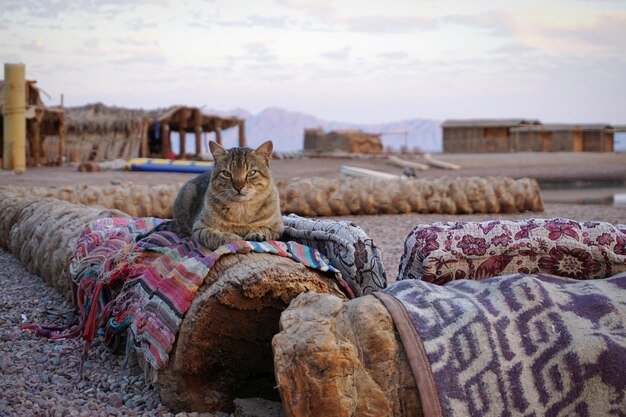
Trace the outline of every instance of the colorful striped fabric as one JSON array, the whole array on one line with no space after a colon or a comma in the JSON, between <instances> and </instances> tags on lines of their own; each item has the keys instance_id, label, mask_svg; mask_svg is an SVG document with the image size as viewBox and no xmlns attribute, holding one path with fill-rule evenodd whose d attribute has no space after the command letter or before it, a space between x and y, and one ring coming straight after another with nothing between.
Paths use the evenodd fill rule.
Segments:
<instances>
[{"instance_id":1,"label":"colorful striped fabric","mask_svg":"<svg viewBox=\"0 0 626 417\"><path fill-rule=\"evenodd\" d=\"M76 301L82 316L81 335L89 344L97 331L110 347L117 348L128 332L127 342L140 352L153 367L160 368L166 366L179 326L195 295L211 267L220 257L228 254L253 252L266 253L287 257L308 267L332 274L347 294L352 297L350 288L336 268L317 250L297 243L276 241L258 242L239 241L225 245L212 252L193 241L166 231L152 233L135 244L134 239L162 222L158 218L104 218L96 220L87 226L77 241L74 255L70 261L70 271L73 282L76 286Z\"/></svg>"}]
</instances>

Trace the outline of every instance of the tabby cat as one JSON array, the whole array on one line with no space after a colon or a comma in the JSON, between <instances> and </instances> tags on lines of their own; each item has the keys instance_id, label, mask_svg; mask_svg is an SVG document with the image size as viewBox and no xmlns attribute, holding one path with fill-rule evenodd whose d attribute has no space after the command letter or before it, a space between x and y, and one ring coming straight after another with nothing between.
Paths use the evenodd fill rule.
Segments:
<instances>
[{"instance_id":1,"label":"tabby cat","mask_svg":"<svg viewBox=\"0 0 626 417\"><path fill-rule=\"evenodd\" d=\"M213 170L200 175L186 183L179 192L174 202L173 213L177 229L184 234L188 235L212 251L222 245L233 241L244 240L262 241L278 239L282 233L283 227L278 193L269 168L269 161L274 146L271 141L264 142L255 150L248 148L234 148L227 150L211 140L209 146L215 162Z\"/></svg>"}]
</instances>

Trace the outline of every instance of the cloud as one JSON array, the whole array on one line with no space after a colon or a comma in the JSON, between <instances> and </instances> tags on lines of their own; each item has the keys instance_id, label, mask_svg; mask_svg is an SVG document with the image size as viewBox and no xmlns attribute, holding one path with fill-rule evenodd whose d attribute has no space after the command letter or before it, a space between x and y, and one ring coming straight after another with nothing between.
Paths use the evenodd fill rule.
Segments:
<instances>
[{"instance_id":1,"label":"cloud","mask_svg":"<svg viewBox=\"0 0 626 417\"><path fill-rule=\"evenodd\" d=\"M251 42L244 45L243 48L248 53L244 56L256 61L266 63L276 61L277 57L265 43L261 42Z\"/></svg>"},{"instance_id":2,"label":"cloud","mask_svg":"<svg viewBox=\"0 0 626 417\"><path fill-rule=\"evenodd\" d=\"M113 40L123 45L129 45L149 48L154 47L158 45L158 41L153 35L145 33L139 32L133 32L128 36L122 37L118 37Z\"/></svg>"},{"instance_id":3,"label":"cloud","mask_svg":"<svg viewBox=\"0 0 626 417\"><path fill-rule=\"evenodd\" d=\"M274 0L278 5L295 10L304 12L310 15L327 21L331 20L336 14L336 9L334 8L332 0Z\"/></svg>"},{"instance_id":4,"label":"cloud","mask_svg":"<svg viewBox=\"0 0 626 417\"><path fill-rule=\"evenodd\" d=\"M105 13L109 16L114 16L112 12L146 5L162 7L168 7L172 3L171 0L135 0L131 2L124 0L49 0L45 1L37 0L3 0L0 10L0 16L5 13L20 12L26 12L28 15L41 18L55 18L64 13L71 12L80 11L88 13Z\"/></svg>"},{"instance_id":5,"label":"cloud","mask_svg":"<svg viewBox=\"0 0 626 417\"><path fill-rule=\"evenodd\" d=\"M167 58L158 47L140 47L121 56L109 60L109 62L115 65L142 64L164 65L168 62Z\"/></svg>"},{"instance_id":6,"label":"cloud","mask_svg":"<svg viewBox=\"0 0 626 417\"><path fill-rule=\"evenodd\" d=\"M502 11L490 11L484 13L467 15L449 15L442 18L443 22L450 23L488 30L492 35L505 36L513 36L516 32L516 25L514 19L508 14Z\"/></svg>"},{"instance_id":7,"label":"cloud","mask_svg":"<svg viewBox=\"0 0 626 417\"><path fill-rule=\"evenodd\" d=\"M222 26L243 27L249 28L254 27L277 29L284 29L288 28L291 20L288 16L266 16L252 15L243 19L231 20L223 20L216 23Z\"/></svg>"},{"instance_id":8,"label":"cloud","mask_svg":"<svg viewBox=\"0 0 626 417\"><path fill-rule=\"evenodd\" d=\"M535 51L538 49L523 44L518 42L514 42L512 43L508 43L501 46L493 50L492 52L502 54L523 54L529 52Z\"/></svg>"},{"instance_id":9,"label":"cloud","mask_svg":"<svg viewBox=\"0 0 626 417\"><path fill-rule=\"evenodd\" d=\"M408 32L426 30L431 30L437 28L438 24L436 19L422 16L381 16L372 15L368 16L355 17L344 20L344 25L348 30L362 32Z\"/></svg>"},{"instance_id":10,"label":"cloud","mask_svg":"<svg viewBox=\"0 0 626 417\"><path fill-rule=\"evenodd\" d=\"M610 48L616 48L623 53L626 49L626 12L608 14L601 14L592 23L575 25L570 27L550 27L542 29L542 34L548 38L558 38L563 40L576 42L603 49Z\"/></svg>"},{"instance_id":11,"label":"cloud","mask_svg":"<svg viewBox=\"0 0 626 417\"><path fill-rule=\"evenodd\" d=\"M22 43L21 48L32 51L42 52L46 49L44 40L42 38L38 38L36 39L31 41L23 44Z\"/></svg>"},{"instance_id":12,"label":"cloud","mask_svg":"<svg viewBox=\"0 0 626 417\"><path fill-rule=\"evenodd\" d=\"M403 51L390 51L378 54L378 57L385 59L396 60L403 60L407 59L409 55L405 52Z\"/></svg>"},{"instance_id":13,"label":"cloud","mask_svg":"<svg viewBox=\"0 0 626 417\"><path fill-rule=\"evenodd\" d=\"M320 54L324 57L335 60L343 60L347 59L351 50L351 47L347 46Z\"/></svg>"}]
</instances>

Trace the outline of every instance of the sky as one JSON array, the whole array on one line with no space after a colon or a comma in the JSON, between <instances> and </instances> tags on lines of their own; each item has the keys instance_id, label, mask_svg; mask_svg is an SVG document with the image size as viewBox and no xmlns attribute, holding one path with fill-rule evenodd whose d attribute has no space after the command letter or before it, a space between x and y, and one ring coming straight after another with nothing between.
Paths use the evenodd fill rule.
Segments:
<instances>
[{"instance_id":1,"label":"sky","mask_svg":"<svg viewBox=\"0 0 626 417\"><path fill-rule=\"evenodd\" d=\"M24 62L28 79L34 79L51 97L47 104L58 104L62 93L67 106L96 102L132 108L152 108L184 104L225 111L241 107L254 113L275 106L331 120L376 123L416 118L537 118L544 122L603 122L626 125L626 0L536 0L510 1L388 0L384 1L314 0L181 0L2 0L0 10L0 58L4 63Z\"/></svg>"}]
</instances>

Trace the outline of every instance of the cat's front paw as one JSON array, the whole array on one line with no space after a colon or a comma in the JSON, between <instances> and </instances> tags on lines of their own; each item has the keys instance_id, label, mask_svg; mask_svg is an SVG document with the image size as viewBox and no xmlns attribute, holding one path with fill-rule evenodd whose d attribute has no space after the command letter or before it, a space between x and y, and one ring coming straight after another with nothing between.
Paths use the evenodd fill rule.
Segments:
<instances>
[{"instance_id":1,"label":"cat's front paw","mask_svg":"<svg viewBox=\"0 0 626 417\"><path fill-rule=\"evenodd\" d=\"M251 241L263 241L267 240L267 236L260 232L249 232L244 238L244 240Z\"/></svg>"},{"instance_id":2,"label":"cat's front paw","mask_svg":"<svg viewBox=\"0 0 626 417\"><path fill-rule=\"evenodd\" d=\"M242 237L236 234L227 232L224 232L219 235L218 239L219 243L220 246L229 243L236 241L241 241Z\"/></svg>"}]
</instances>

